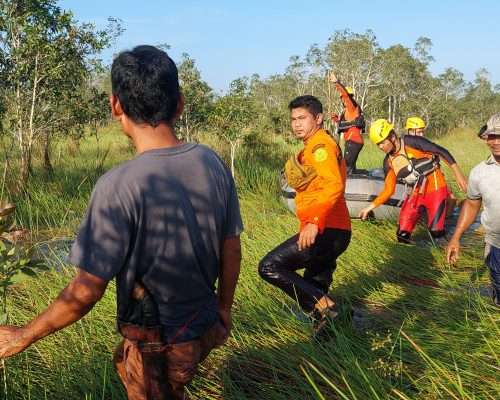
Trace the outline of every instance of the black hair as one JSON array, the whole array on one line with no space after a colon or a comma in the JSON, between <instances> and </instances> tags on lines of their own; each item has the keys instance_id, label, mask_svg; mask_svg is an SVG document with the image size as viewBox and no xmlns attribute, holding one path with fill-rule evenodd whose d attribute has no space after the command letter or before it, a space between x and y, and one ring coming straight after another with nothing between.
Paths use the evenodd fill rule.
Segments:
<instances>
[{"instance_id":1,"label":"black hair","mask_svg":"<svg viewBox=\"0 0 500 400\"><path fill-rule=\"evenodd\" d=\"M351 100L352 101L355 108L359 107L359 105L354 98L354 95L352 94L348 94Z\"/></svg>"},{"instance_id":2,"label":"black hair","mask_svg":"<svg viewBox=\"0 0 500 400\"><path fill-rule=\"evenodd\" d=\"M479 130L477 135L479 138L483 138L484 133L487 131L487 125L483 125Z\"/></svg>"},{"instance_id":3,"label":"black hair","mask_svg":"<svg viewBox=\"0 0 500 400\"><path fill-rule=\"evenodd\" d=\"M322 104L315 96L309 95L304 95L295 98L290 102L288 107L290 111L297 108L304 108L308 110L315 118L318 114L323 113L323 108Z\"/></svg>"},{"instance_id":4,"label":"black hair","mask_svg":"<svg viewBox=\"0 0 500 400\"><path fill-rule=\"evenodd\" d=\"M123 51L114 59L111 70L112 93L117 96L125 114L137 123L146 123L154 127L158 126L161 122L170 123L174 117L180 97L180 93L177 67L171 58L163 51L153 46L142 45L134 48L130 51Z\"/></svg>"}]
</instances>

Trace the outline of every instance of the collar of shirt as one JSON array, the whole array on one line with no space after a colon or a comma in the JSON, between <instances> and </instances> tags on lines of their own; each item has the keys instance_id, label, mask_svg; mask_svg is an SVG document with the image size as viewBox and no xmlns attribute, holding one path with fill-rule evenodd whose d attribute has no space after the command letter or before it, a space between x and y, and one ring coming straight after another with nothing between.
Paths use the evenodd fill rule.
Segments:
<instances>
[{"instance_id":1,"label":"collar of shirt","mask_svg":"<svg viewBox=\"0 0 500 400\"><path fill-rule=\"evenodd\" d=\"M486 164L490 165L495 164L498 166L500 166L500 163L497 161L496 160L493 155L490 155L486 161Z\"/></svg>"}]
</instances>

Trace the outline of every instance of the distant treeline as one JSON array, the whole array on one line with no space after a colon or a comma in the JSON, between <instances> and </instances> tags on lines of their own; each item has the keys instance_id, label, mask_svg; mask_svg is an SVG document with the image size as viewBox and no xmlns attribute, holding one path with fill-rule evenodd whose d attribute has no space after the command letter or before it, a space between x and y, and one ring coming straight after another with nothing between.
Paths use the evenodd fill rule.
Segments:
<instances>
[{"instance_id":1,"label":"distant treeline","mask_svg":"<svg viewBox=\"0 0 500 400\"><path fill-rule=\"evenodd\" d=\"M419 38L412 49L397 44L387 48L379 46L373 32L357 33L347 30L334 32L324 47L313 44L304 56L292 56L286 72L265 78L255 75L234 80L226 94L217 95L203 79L193 59L186 53L178 60L179 74L186 105L178 130L187 140L196 140L198 132L215 132L228 142L232 165L239 146L247 134L283 134L289 132L287 104L293 97L304 94L314 94L322 100L327 113L340 111L340 102L335 90L326 80L327 71L333 70L344 84L354 88L356 99L364 110L367 119L386 117L400 127L407 116L419 115L427 121L429 134L438 136L458 126L479 126L494 112L500 111L500 87L492 87L487 70L477 71L474 81L467 82L460 71L450 67L436 77L430 71L432 41L427 38ZM26 182L31 173L34 146L42 147L43 164L49 172L52 168L50 155L51 143L55 137L72 135L77 141L84 131L96 133L99 126L109 120L107 97L109 93L109 66L104 65L99 58L101 51L113 45L124 30L120 20L110 18L107 28L99 30L92 24L77 22L71 13L60 8L55 0L28 1L14 0L0 0L0 108L5 159L19 166L22 182Z\"/></svg>"},{"instance_id":2,"label":"distant treeline","mask_svg":"<svg viewBox=\"0 0 500 400\"><path fill-rule=\"evenodd\" d=\"M356 99L363 109L367 119L385 117L401 127L408 116L417 115L427 121L430 135L439 136L456 127L471 126L475 127L484 123L491 114L500 110L500 85L493 87L486 69L478 70L473 82L466 81L462 73L451 67L435 77L428 68L434 60L431 55L432 41L424 37L419 38L412 49L397 44L384 49L379 45L373 32L357 33L346 30L335 32L324 47L313 44L305 56L292 56L288 67L283 74L276 74L264 79L257 75L241 78L233 82L226 96L218 98L212 95L207 85L190 79L194 74L187 75L184 82L185 87L199 86L198 96L188 97L192 104L193 118L197 103L203 107L197 118L210 114L209 109L228 96L244 96L254 115L252 122L262 129L267 129L278 133L289 130L287 104L293 97L304 94L316 94L323 102L327 112L339 111L340 105L337 92L326 80L327 70L333 70L345 85L354 87ZM186 55L180 66L194 68L194 63Z\"/></svg>"}]
</instances>

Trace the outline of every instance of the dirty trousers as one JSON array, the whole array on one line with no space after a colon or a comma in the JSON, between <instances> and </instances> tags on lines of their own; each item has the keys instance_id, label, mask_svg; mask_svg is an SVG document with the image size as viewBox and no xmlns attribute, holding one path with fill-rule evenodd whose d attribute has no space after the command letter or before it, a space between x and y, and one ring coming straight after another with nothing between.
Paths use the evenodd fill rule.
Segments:
<instances>
[{"instance_id":1,"label":"dirty trousers","mask_svg":"<svg viewBox=\"0 0 500 400\"><path fill-rule=\"evenodd\" d=\"M161 336L158 331L150 329L145 330L131 326L120 327L121 332L124 338L114 352L114 362L116 370L126 390L129 400L180 400L185 399L185 387L193 378L197 371L198 364L205 359L213 348L220 342L220 338L225 335L225 329L221 323L217 322L198 339L185 342L170 344L161 343Z\"/></svg>"},{"instance_id":2,"label":"dirty trousers","mask_svg":"<svg viewBox=\"0 0 500 400\"><path fill-rule=\"evenodd\" d=\"M260 276L266 281L282 290L290 297L297 300L304 311L309 312L313 310L317 301L327 294L333 279L332 275L336 268L336 260L348 247L351 236L351 231L331 228L326 228L323 233L318 235L313 245L308 248L299 250L297 243L299 234L293 236L268 253L260 262L258 268ZM299 275L296 271L304 268L303 276Z\"/></svg>"}]
</instances>

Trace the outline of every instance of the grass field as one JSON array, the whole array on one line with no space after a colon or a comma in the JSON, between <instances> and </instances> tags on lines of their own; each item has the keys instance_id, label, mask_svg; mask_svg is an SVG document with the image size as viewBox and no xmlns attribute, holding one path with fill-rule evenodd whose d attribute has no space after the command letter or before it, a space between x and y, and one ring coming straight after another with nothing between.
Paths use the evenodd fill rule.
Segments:
<instances>
[{"instance_id":1,"label":"grass field","mask_svg":"<svg viewBox=\"0 0 500 400\"><path fill-rule=\"evenodd\" d=\"M280 137L268 137L264 144L258 141L241 149L237 165L237 178L245 227L242 237L244 256L234 312L234 329L228 345L212 353L190 388L191 397L198 399L261 399L282 400L329 399L500 399L500 314L478 290L489 282L481 257L483 247L480 235L470 234L465 241L465 252L456 267L446 265L442 249L422 241L417 247L398 244L395 240L395 223L386 221L366 223L354 221L352 243L339 260L331 294L341 305L343 311L332 329L333 340L319 344L311 339L311 324L294 303L258 277L257 265L260 258L298 229L296 219L279 203L276 177L290 147ZM17 196L17 224L31 231L33 246L44 248L53 270L34 278L27 278L14 287L9 300L11 323L22 323L30 319L50 302L72 277L73 270L64 266L65 245L54 247L54 240L73 237L93 186L100 173L121 161L133 157L131 147L119 133L115 125L104 130L97 149L95 139L84 139L78 151L62 141L54 151L55 175L49 178L36 168L29 196ZM36 344L24 353L6 361L3 373L5 386L0 389L0 399L124 399L125 395L112 368L111 351L120 338L114 333L115 295L112 285L104 298L87 317L73 326ZM452 151L466 172L489 153L486 148L469 130L453 132L439 141ZM373 146L368 144L362 154L359 167L379 167L384 156ZM221 152L224 147L217 140L204 139ZM103 163L96 161L108 150ZM349 311L352 306L356 311L353 318Z\"/></svg>"}]
</instances>

